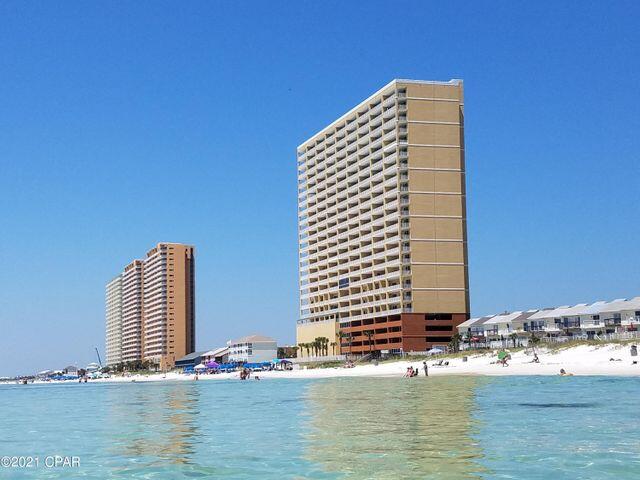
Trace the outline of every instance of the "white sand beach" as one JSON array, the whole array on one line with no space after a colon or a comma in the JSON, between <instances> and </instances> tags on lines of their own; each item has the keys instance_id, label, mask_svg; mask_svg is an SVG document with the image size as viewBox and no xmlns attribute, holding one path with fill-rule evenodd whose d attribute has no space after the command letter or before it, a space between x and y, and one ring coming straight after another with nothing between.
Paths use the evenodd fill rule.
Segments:
<instances>
[{"instance_id":1,"label":"white sand beach","mask_svg":"<svg viewBox=\"0 0 640 480\"><path fill-rule=\"evenodd\" d=\"M532 355L528 355L522 350L511 353L512 358L506 367L496 363L496 352L474 353L469 355L466 362L459 356L439 356L428 359L429 376L450 375L482 375L493 376L516 375L558 375L561 368L570 374L579 375L640 376L640 364L632 364L640 357L631 357L629 345L615 344L594 345L582 345L559 350L548 350L543 347L538 348L539 363L532 363ZM424 358L416 358L392 362L382 362L377 365L371 364L357 365L352 368L335 367L331 368L303 368L287 371L255 372L261 379L284 378L298 379L311 378L392 376L401 378L409 366L420 367L420 377L424 377L422 366ZM194 381L194 376L171 372L166 374L136 375L126 377L114 376L108 379L91 380L91 382L126 382L173 381ZM240 378L238 372L209 375L199 375L199 381L209 381ZM434 366L440 359L450 362L448 366Z\"/></svg>"}]
</instances>

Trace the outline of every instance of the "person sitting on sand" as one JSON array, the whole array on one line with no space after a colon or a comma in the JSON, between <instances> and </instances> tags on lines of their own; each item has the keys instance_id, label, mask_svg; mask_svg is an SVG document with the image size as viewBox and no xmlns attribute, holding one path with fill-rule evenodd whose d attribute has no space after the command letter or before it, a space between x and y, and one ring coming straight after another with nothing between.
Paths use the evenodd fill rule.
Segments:
<instances>
[{"instance_id":1,"label":"person sitting on sand","mask_svg":"<svg viewBox=\"0 0 640 480\"><path fill-rule=\"evenodd\" d=\"M559 375L562 376L573 376L573 374L572 373L568 373L564 370L566 369L561 368L560 371Z\"/></svg>"},{"instance_id":2,"label":"person sitting on sand","mask_svg":"<svg viewBox=\"0 0 640 480\"><path fill-rule=\"evenodd\" d=\"M409 378L413 377L413 367L408 367L405 374L404 375L405 378Z\"/></svg>"},{"instance_id":3,"label":"person sitting on sand","mask_svg":"<svg viewBox=\"0 0 640 480\"><path fill-rule=\"evenodd\" d=\"M418 376L419 372L419 370L417 367L413 369L413 375L414 377Z\"/></svg>"}]
</instances>

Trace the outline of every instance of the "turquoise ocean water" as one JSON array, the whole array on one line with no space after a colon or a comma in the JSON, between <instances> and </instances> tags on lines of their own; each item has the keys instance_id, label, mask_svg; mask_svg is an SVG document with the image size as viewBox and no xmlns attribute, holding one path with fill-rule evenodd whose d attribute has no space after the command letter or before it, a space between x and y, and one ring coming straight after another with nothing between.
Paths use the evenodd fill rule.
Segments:
<instances>
[{"instance_id":1,"label":"turquoise ocean water","mask_svg":"<svg viewBox=\"0 0 640 480\"><path fill-rule=\"evenodd\" d=\"M433 377L408 379L392 378L354 378L311 380L213 381L158 383L35 385L0 385L0 456L39 456L41 466L29 468L0 468L0 478L265 479L458 479L462 478L571 479L615 479L640 478L640 379L596 377ZM52 455L80 457L80 467L47 468L42 463L45 457Z\"/></svg>"}]
</instances>

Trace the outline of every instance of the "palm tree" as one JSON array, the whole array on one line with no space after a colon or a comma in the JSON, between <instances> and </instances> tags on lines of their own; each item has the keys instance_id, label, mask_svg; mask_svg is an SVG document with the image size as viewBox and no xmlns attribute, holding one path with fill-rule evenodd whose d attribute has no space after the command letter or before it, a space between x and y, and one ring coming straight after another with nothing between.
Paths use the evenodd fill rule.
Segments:
<instances>
[{"instance_id":1,"label":"palm tree","mask_svg":"<svg viewBox=\"0 0 640 480\"><path fill-rule=\"evenodd\" d=\"M514 332L509 335L509 337L512 341L513 345L513 348L516 348L516 344L518 337L517 333Z\"/></svg>"},{"instance_id":2,"label":"palm tree","mask_svg":"<svg viewBox=\"0 0 640 480\"><path fill-rule=\"evenodd\" d=\"M372 330L367 330L362 333L367 337L368 341L369 349L369 354L373 353L372 352L372 345L371 340L375 332Z\"/></svg>"},{"instance_id":3,"label":"palm tree","mask_svg":"<svg viewBox=\"0 0 640 480\"><path fill-rule=\"evenodd\" d=\"M309 343L301 343L300 346L306 350L307 357L311 356L309 355L311 347L311 344Z\"/></svg>"},{"instance_id":4,"label":"palm tree","mask_svg":"<svg viewBox=\"0 0 640 480\"><path fill-rule=\"evenodd\" d=\"M532 348L532 349L535 355L536 352L536 347L540 342L540 338L536 335L534 331L530 332L529 344Z\"/></svg>"},{"instance_id":5,"label":"palm tree","mask_svg":"<svg viewBox=\"0 0 640 480\"><path fill-rule=\"evenodd\" d=\"M321 353L321 355L328 355L328 347L329 339L326 337L318 337L317 340L319 342Z\"/></svg>"},{"instance_id":6,"label":"palm tree","mask_svg":"<svg viewBox=\"0 0 640 480\"><path fill-rule=\"evenodd\" d=\"M455 353L459 352L460 342L462 338L462 337L459 332L457 332L452 335L451 340L449 344L449 348Z\"/></svg>"},{"instance_id":7,"label":"palm tree","mask_svg":"<svg viewBox=\"0 0 640 480\"><path fill-rule=\"evenodd\" d=\"M337 346L337 342L334 341L330 343L330 345L332 348L332 355L335 356L335 347Z\"/></svg>"}]
</instances>

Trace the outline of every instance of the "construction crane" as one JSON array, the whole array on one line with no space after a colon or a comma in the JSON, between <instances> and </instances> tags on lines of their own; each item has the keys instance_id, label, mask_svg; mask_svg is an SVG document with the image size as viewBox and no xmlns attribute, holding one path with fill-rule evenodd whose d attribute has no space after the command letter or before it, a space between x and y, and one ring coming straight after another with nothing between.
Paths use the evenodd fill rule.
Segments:
<instances>
[{"instance_id":1,"label":"construction crane","mask_svg":"<svg viewBox=\"0 0 640 480\"><path fill-rule=\"evenodd\" d=\"M96 354L98 359L98 362L101 368L102 368L102 364L101 360L97 347L95 347Z\"/></svg>"}]
</instances>

